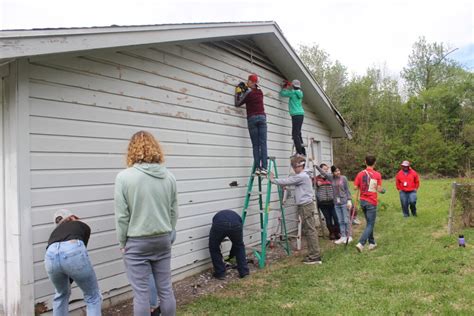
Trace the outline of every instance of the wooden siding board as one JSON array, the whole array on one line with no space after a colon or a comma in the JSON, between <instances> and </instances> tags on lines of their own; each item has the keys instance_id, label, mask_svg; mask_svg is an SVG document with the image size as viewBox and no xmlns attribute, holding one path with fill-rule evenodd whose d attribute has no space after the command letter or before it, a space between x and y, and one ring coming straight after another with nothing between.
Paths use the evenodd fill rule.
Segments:
<instances>
[{"instance_id":1,"label":"wooden siding board","mask_svg":"<svg viewBox=\"0 0 474 316\"><path fill-rule=\"evenodd\" d=\"M63 136L73 136L106 139L129 140L130 136L141 129L146 128L156 135L161 142L208 144L222 145L238 147L251 147L248 130L240 127L225 125L219 125L207 122L194 122L183 119L123 111L118 111L112 117L106 115L110 110L68 103L40 100L31 100L35 107L42 107L41 112L37 109L31 109L34 114L30 119L32 126L32 134ZM288 150L292 143L290 135L280 133L276 130L269 130L268 135L268 142L271 149L279 149ZM92 119L86 122L87 115L93 115ZM209 139L213 142L202 142ZM185 130L178 130L179 126Z\"/></svg>"},{"instance_id":2,"label":"wooden siding board","mask_svg":"<svg viewBox=\"0 0 474 316\"><path fill-rule=\"evenodd\" d=\"M51 79L52 73L56 77L52 83L59 85L72 85L71 79L80 88L91 91L93 96L87 95L85 90L83 95L74 93L68 95L66 91L51 94L41 89L37 92L32 85L32 96L47 100L53 96L60 95L60 101L66 101L72 103L106 107L120 105L119 109L127 111L136 111L149 114L156 114L188 119L203 122L210 122L246 128L246 122L244 117L245 109L233 107L233 99L232 95L227 95L219 100L203 99L199 95L193 96L179 92L165 90L161 87L148 86L138 82L125 82L121 79L87 75L82 73L72 73L48 67L38 66L38 68L33 67L38 82L46 83L45 78ZM287 125L291 121L288 115L275 112L266 100L266 111L269 118L269 126L275 125L284 129L289 136L291 132ZM321 128L318 124L314 125L313 120L307 120L305 127ZM99 90L95 90L90 87L91 83L103 88ZM114 98L121 100L116 102L112 102ZM61 84L60 82L58 77L63 77ZM102 92L107 94L101 98ZM177 105L185 108L180 109Z\"/></svg>"},{"instance_id":3,"label":"wooden siding board","mask_svg":"<svg viewBox=\"0 0 474 316\"><path fill-rule=\"evenodd\" d=\"M150 63L148 59L138 58L121 54L101 53L97 53L91 57L80 57L73 59L58 59L37 65L48 65L60 69L73 70L78 73L83 73L89 75L93 74L118 79L159 87L177 92L181 92L185 91L187 96L192 95L196 97L201 97L210 98L215 101L220 102L224 100L222 96L227 95L226 100L233 100L233 92L235 84L240 80L239 77L235 78L230 83L229 76L223 77L220 69L221 77L216 74L211 78L203 77L201 73L196 74L196 67L182 70L182 63L177 63L171 67L166 64L158 62ZM285 110L280 108L280 103L286 104L288 99L281 99L278 95L280 88L280 83L277 85L273 84L270 88L262 84L267 97L266 100L267 107L270 106L280 117L287 118L287 114ZM191 84L191 89L187 86L177 89L171 88L183 85ZM154 50L148 49L147 52L155 52ZM205 91L204 95L200 94L199 91ZM159 71L150 71L150 69L158 69ZM151 84L156 81L159 85ZM215 91L209 95L208 91ZM310 118L317 120L316 116ZM149 83L146 78L151 78ZM136 80L136 74L140 74ZM325 128L320 124L319 128ZM315 115L309 112L308 115ZM162 70L163 66L167 69ZM232 101L227 104L231 105Z\"/></svg>"},{"instance_id":4,"label":"wooden siding board","mask_svg":"<svg viewBox=\"0 0 474 316\"><path fill-rule=\"evenodd\" d=\"M214 129L230 131L230 135L243 138L248 136L245 119L226 115L225 119L215 113L209 114L200 110L195 112L197 117L183 117L182 111L169 112L161 110L153 115L143 112L131 112L132 109L125 109L113 111L106 107L98 107L94 101L89 104L80 104L75 100L71 100L67 102L63 101L39 99L33 98L31 102L31 114L38 117L72 119L86 121L89 116L91 121L102 123L117 122L114 124L128 124L130 129L134 126L157 128L165 128L172 123L171 117L182 119L184 124L183 129L190 125L190 129L198 129L193 125L201 125L208 126L207 132L215 133ZM285 143L290 143L291 137L291 129L288 127L269 123L269 140L280 139L283 135ZM326 136L320 131L311 133L322 137ZM302 132L310 132L312 129L304 128ZM139 111L136 105L133 110ZM172 129L176 129L176 123ZM189 111L193 114L193 109ZM214 122L210 119L216 119ZM191 133L190 137L195 134Z\"/></svg>"},{"instance_id":5,"label":"wooden siding board","mask_svg":"<svg viewBox=\"0 0 474 316\"><path fill-rule=\"evenodd\" d=\"M228 86L226 92L232 95L234 86L240 81L244 80L248 77L248 72L243 72L235 66L223 63L217 67L213 64L221 62L218 60L210 57L198 59L201 57L192 51L188 51L188 59L184 59L188 62L183 63L183 58L175 54L181 53L183 56L187 49L180 50L176 53L176 48L168 47L168 49L144 49L133 51L133 56L150 59L160 63L162 62L191 72L204 64L207 68L214 67L215 74L213 74L212 79L218 78L222 81L231 84L231 91ZM265 93L267 106L271 106L274 111L281 117L288 118L286 107L287 99L279 97L279 92L281 88L281 81L277 82L268 81L262 76L260 85ZM314 114L314 110L306 108L308 118L314 119L317 123L319 128L326 129L326 127L319 121L318 117ZM219 73L221 77L219 78Z\"/></svg>"}]
</instances>

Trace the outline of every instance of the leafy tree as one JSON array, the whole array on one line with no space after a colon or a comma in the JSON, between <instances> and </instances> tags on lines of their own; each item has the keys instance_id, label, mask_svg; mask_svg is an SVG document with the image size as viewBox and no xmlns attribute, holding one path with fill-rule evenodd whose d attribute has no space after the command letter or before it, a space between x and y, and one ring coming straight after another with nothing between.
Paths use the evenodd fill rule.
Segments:
<instances>
[{"instance_id":1,"label":"leafy tree","mask_svg":"<svg viewBox=\"0 0 474 316\"><path fill-rule=\"evenodd\" d=\"M327 52L320 48L316 43L311 46L301 45L298 50L301 60L302 60L334 104L338 105L342 96L347 80L347 68L338 61L332 61Z\"/></svg>"},{"instance_id":2,"label":"leafy tree","mask_svg":"<svg viewBox=\"0 0 474 316\"><path fill-rule=\"evenodd\" d=\"M412 51L408 59L408 63L407 67L403 68L401 75L405 79L408 91L410 95L416 95L424 91L434 87L441 83L446 82L453 76L459 67L455 61L448 58L448 56L453 50L449 50L444 43L428 43L425 37L420 37L417 42L414 43Z\"/></svg>"},{"instance_id":3,"label":"leafy tree","mask_svg":"<svg viewBox=\"0 0 474 316\"><path fill-rule=\"evenodd\" d=\"M462 69L453 61L448 58L450 52L444 43L429 43L422 36L414 45L407 67L403 69L402 76L410 96L407 102L403 101L398 88L400 83L384 73L383 69L371 68L363 75L348 78L346 67L337 61L333 62L328 53L317 46L300 46L299 52L301 58L346 119L353 131L353 140L341 139L334 140L335 163L348 177L353 177L363 166L364 157L369 153L377 156L377 167L385 177L393 177L398 170L401 160L409 160L419 172L449 176L457 176L460 172L470 174L471 163L474 158L474 151L472 147L474 140L474 81L473 74Z\"/></svg>"},{"instance_id":4,"label":"leafy tree","mask_svg":"<svg viewBox=\"0 0 474 316\"><path fill-rule=\"evenodd\" d=\"M419 130L415 133L413 141L413 147L417 155L412 159L419 171L423 173L438 173L442 175L456 175L459 169L458 166L462 151L462 147L458 144L445 142L442 135L438 129L434 124L426 123L420 126Z\"/></svg>"}]
</instances>

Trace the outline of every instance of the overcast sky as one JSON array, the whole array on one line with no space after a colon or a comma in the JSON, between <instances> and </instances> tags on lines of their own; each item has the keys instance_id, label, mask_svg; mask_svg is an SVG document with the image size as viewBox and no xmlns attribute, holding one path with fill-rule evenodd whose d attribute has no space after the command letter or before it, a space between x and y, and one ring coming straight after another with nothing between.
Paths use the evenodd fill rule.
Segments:
<instances>
[{"instance_id":1,"label":"overcast sky","mask_svg":"<svg viewBox=\"0 0 474 316\"><path fill-rule=\"evenodd\" d=\"M59 0L0 0L0 29L22 29L58 27L81 27L117 25L138 25L172 23L238 21L276 21L293 47L297 48L299 44L317 44L328 52L333 59L337 59L347 66L350 73L363 74L368 66L385 66L391 73L396 74L405 66L413 44L419 36L425 35L427 40L448 43L451 48L460 48L453 56L463 61L474 58L474 26L473 21L474 1L462 0L342 0L314 1L238 0L231 1L225 0L81 0L77 1Z\"/></svg>"}]
</instances>

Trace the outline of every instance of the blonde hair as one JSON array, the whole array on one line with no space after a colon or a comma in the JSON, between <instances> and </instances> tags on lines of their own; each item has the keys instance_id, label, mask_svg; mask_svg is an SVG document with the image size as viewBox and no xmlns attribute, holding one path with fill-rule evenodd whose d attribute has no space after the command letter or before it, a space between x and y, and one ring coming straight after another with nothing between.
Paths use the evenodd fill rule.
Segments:
<instances>
[{"instance_id":1,"label":"blonde hair","mask_svg":"<svg viewBox=\"0 0 474 316\"><path fill-rule=\"evenodd\" d=\"M158 141L154 137L151 133L144 131L139 131L133 135L131 139L128 147L128 151L126 161L128 167L132 166L136 163L158 163L160 164L164 162L164 154L162 149Z\"/></svg>"},{"instance_id":2,"label":"blonde hair","mask_svg":"<svg viewBox=\"0 0 474 316\"><path fill-rule=\"evenodd\" d=\"M291 166L294 168L298 166L303 162L305 163L306 162L305 158L304 158L300 156L296 156L291 159Z\"/></svg>"}]
</instances>

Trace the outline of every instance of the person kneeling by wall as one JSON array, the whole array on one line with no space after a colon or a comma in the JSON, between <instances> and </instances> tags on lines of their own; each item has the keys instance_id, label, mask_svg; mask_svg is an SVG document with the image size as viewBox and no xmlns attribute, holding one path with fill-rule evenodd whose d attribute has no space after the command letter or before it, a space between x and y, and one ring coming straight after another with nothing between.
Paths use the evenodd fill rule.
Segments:
<instances>
[{"instance_id":1,"label":"person kneeling by wall","mask_svg":"<svg viewBox=\"0 0 474 316\"><path fill-rule=\"evenodd\" d=\"M249 274L249 269L247 263L245 251L245 246L243 240L243 225L241 217L235 212L231 210L221 210L213 217L212 224L209 236L209 249L214 269L214 277L221 280L225 280L225 273L226 269L221 251L220 246L224 238L228 237L232 243L232 248L230 253L236 257L238 273L241 278L243 278Z\"/></svg>"}]
</instances>

